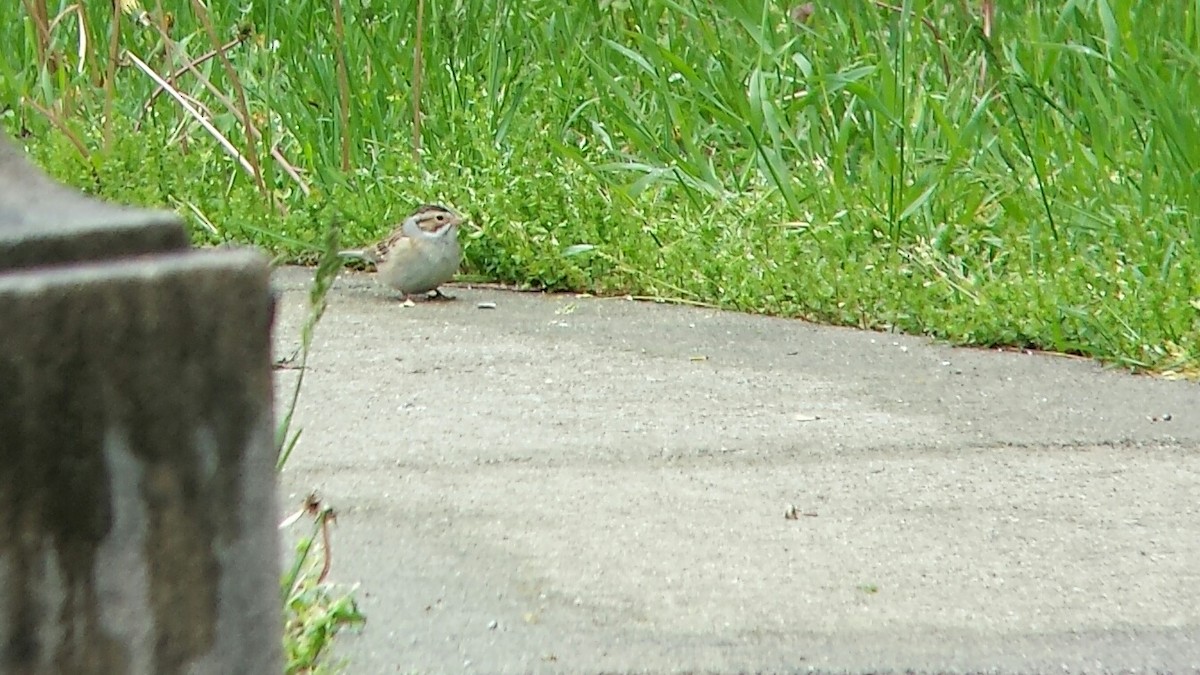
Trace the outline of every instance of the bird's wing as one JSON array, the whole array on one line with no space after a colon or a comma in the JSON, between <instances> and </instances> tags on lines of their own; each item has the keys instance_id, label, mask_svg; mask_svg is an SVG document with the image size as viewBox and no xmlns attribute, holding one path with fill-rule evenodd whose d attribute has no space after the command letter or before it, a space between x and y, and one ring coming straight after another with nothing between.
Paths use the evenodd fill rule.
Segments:
<instances>
[{"instance_id":1,"label":"bird's wing","mask_svg":"<svg viewBox=\"0 0 1200 675\"><path fill-rule=\"evenodd\" d=\"M374 246L370 251L376 262L381 264L390 258L403 254L414 247L415 241L405 233L402 228L399 228L386 238Z\"/></svg>"}]
</instances>

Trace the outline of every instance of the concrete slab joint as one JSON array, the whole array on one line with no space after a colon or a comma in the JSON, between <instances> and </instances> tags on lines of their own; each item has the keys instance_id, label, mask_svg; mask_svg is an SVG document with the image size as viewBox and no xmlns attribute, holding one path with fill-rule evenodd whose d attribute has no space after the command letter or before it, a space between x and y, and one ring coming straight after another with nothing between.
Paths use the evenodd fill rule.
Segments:
<instances>
[{"instance_id":1,"label":"concrete slab joint","mask_svg":"<svg viewBox=\"0 0 1200 675\"><path fill-rule=\"evenodd\" d=\"M281 635L274 500L273 422L271 404L269 269L263 257L250 251L191 251L183 225L174 214L112 206L59 185L34 168L18 149L0 137L0 433L0 513L9 525L0 531L0 673L186 673L279 672Z\"/></svg>"}]
</instances>

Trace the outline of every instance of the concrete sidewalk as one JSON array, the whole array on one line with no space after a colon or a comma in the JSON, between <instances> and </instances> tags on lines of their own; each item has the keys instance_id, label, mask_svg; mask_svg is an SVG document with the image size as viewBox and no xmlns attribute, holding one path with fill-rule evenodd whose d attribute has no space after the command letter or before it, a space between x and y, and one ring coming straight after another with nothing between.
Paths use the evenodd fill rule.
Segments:
<instances>
[{"instance_id":1,"label":"concrete sidewalk","mask_svg":"<svg viewBox=\"0 0 1200 675\"><path fill-rule=\"evenodd\" d=\"M456 289L458 301L401 306L363 274L340 278L317 336L297 417L303 438L281 480L288 506L313 489L340 512L333 545L335 580L361 583L360 604L369 621L361 634L338 639L350 673L520 672L965 671L1017 672L1200 671L1200 386L1111 372L1085 360L945 347L923 339L816 326L794 321L627 301ZM275 280L284 293L276 336L281 355L295 348L307 298L308 270L284 269ZM280 371L281 392L296 373Z\"/></svg>"}]
</instances>

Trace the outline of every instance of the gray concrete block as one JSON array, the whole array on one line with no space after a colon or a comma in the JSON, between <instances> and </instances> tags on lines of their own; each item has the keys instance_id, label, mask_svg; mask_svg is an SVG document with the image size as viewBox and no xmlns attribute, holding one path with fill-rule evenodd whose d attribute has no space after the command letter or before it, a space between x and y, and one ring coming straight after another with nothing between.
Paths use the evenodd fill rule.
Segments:
<instances>
[{"instance_id":1,"label":"gray concrete block","mask_svg":"<svg viewBox=\"0 0 1200 675\"><path fill-rule=\"evenodd\" d=\"M276 518L270 351L271 308L268 267L261 255L245 251L184 252L141 259L0 274L0 514L6 525L0 529L0 673L280 673L281 613Z\"/></svg>"},{"instance_id":2,"label":"gray concrete block","mask_svg":"<svg viewBox=\"0 0 1200 675\"><path fill-rule=\"evenodd\" d=\"M25 158L24 153L0 134L0 273L11 269L105 259L184 249L188 247L188 238L180 217L168 211L133 209L96 200L51 180Z\"/></svg>"}]
</instances>

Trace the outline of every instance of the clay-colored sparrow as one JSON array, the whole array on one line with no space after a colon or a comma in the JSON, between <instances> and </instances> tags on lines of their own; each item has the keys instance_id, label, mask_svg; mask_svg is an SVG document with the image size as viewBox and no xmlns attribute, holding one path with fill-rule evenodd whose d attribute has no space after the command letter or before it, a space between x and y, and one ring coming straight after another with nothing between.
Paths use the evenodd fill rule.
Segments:
<instances>
[{"instance_id":1,"label":"clay-colored sparrow","mask_svg":"<svg viewBox=\"0 0 1200 675\"><path fill-rule=\"evenodd\" d=\"M375 264L377 280L401 292L407 301L409 295L435 292L437 297L446 297L437 288L452 278L460 266L462 253L456 234L463 217L443 206L426 204L419 207L409 216L387 237L375 245L359 250L342 252L343 255L361 258Z\"/></svg>"}]
</instances>

